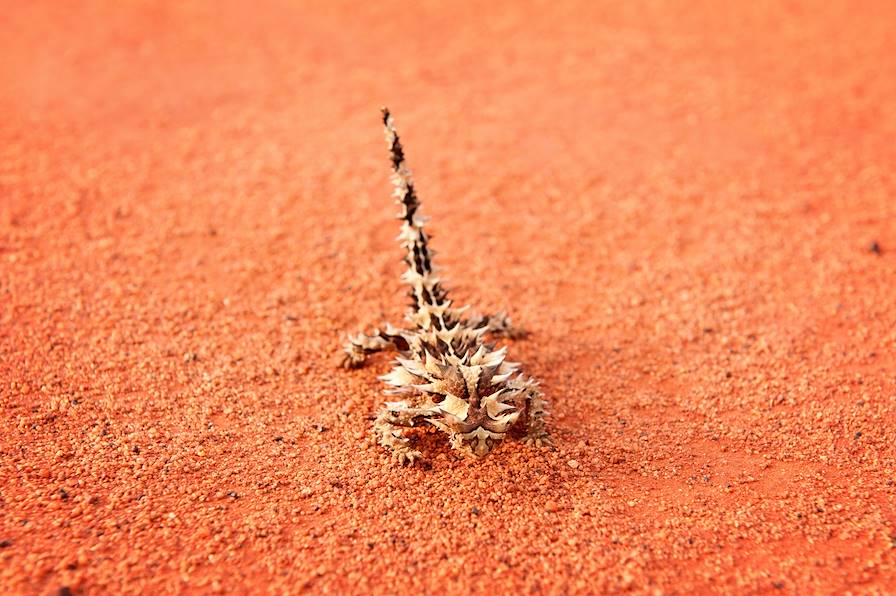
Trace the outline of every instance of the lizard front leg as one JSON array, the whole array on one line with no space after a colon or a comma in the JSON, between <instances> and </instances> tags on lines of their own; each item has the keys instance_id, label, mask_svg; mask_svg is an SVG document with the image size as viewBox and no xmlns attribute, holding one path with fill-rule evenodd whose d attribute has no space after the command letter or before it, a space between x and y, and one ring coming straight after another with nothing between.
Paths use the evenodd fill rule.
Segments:
<instances>
[{"instance_id":1,"label":"lizard front leg","mask_svg":"<svg viewBox=\"0 0 896 596\"><path fill-rule=\"evenodd\" d=\"M527 412L526 425L527 432L524 439L524 443L533 445L537 447L552 445L552 441L548 432L544 421L546 401L541 396L539 391L529 399Z\"/></svg>"},{"instance_id":2,"label":"lizard front leg","mask_svg":"<svg viewBox=\"0 0 896 596\"><path fill-rule=\"evenodd\" d=\"M420 451L411 448L409 439L403 435L402 427L413 427L416 421L425 417L429 410L417 408L408 408L404 402L393 402L386 405L376 418L373 427L374 432L378 438L380 444L392 452L392 458L400 464L407 463L412 465L416 459L420 459L422 455Z\"/></svg>"},{"instance_id":3,"label":"lizard front leg","mask_svg":"<svg viewBox=\"0 0 896 596\"><path fill-rule=\"evenodd\" d=\"M387 323L385 331L375 330L370 334L360 333L350 338L343 348L345 353L341 361L341 367L346 368L357 368L363 366L369 354L390 349L401 350L407 349L407 342L402 335L402 332Z\"/></svg>"},{"instance_id":4,"label":"lizard front leg","mask_svg":"<svg viewBox=\"0 0 896 596\"><path fill-rule=\"evenodd\" d=\"M523 439L524 443L538 447L552 445L551 439L547 431L544 419L546 412L547 401L543 397L541 392L538 388L537 383L530 378L519 381L525 416L526 433Z\"/></svg>"}]
</instances>

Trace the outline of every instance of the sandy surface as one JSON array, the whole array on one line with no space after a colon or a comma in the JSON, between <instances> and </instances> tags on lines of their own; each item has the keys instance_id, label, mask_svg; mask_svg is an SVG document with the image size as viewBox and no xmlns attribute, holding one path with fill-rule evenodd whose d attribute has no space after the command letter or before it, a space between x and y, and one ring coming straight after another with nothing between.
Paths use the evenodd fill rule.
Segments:
<instances>
[{"instance_id":1,"label":"sandy surface","mask_svg":"<svg viewBox=\"0 0 896 596\"><path fill-rule=\"evenodd\" d=\"M896 589L896 291L896 3L762 2L734 10L713 3L543 3L443 10L382 2L359 5L259 0L251 3L86 1L79 11L51 1L4 3L0 31L0 588L13 593L176 591L443 591L828 592ZM405 300L378 108L385 103L396 116L454 298L484 312L506 307L533 335L511 346L511 356L540 378L552 403L555 452L507 443L481 464L457 459L438 434L420 438L430 467L399 469L369 439L370 417L383 398L376 376L389 368L386 356L355 372L334 369L345 333L402 317Z\"/></svg>"}]
</instances>

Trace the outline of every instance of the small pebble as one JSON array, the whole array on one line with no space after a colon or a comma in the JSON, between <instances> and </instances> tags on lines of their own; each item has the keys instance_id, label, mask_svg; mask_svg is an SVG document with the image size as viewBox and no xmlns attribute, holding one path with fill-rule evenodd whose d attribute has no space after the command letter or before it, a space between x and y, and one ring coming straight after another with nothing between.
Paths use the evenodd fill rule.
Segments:
<instances>
[{"instance_id":1,"label":"small pebble","mask_svg":"<svg viewBox=\"0 0 896 596\"><path fill-rule=\"evenodd\" d=\"M573 459L572 459L567 462L569 466L575 469L579 467L579 463L577 460Z\"/></svg>"}]
</instances>

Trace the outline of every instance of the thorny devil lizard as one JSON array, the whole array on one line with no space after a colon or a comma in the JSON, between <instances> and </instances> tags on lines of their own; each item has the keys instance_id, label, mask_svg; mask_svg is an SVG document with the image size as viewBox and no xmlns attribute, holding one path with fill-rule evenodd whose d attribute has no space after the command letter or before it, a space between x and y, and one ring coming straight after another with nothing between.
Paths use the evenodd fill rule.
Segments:
<instances>
[{"instance_id":1,"label":"thorny devil lizard","mask_svg":"<svg viewBox=\"0 0 896 596\"><path fill-rule=\"evenodd\" d=\"M387 324L384 331L377 329L370 334L360 334L349 338L342 363L347 369L362 366L370 353L391 349L399 352L391 372L379 378L391 387L385 392L398 400L387 402L375 420L373 429L379 441L399 463L412 463L422 455L411 446L402 429L427 423L448 434L451 447L473 458L485 457L518 423L524 424L524 441L539 447L550 443L544 421L546 403L535 380L519 372L519 365L505 361L506 348L497 349L485 336L516 338L523 333L512 327L506 314L463 318L464 308L454 308L431 263L434 252L429 247L411 174L405 162L405 155L389 111L383 107L384 134L391 153L394 193L400 208L401 232L399 238L407 252L404 260L408 267L401 279L411 286L412 305L406 317L412 327L399 329Z\"/></svg>"}]
</instances>

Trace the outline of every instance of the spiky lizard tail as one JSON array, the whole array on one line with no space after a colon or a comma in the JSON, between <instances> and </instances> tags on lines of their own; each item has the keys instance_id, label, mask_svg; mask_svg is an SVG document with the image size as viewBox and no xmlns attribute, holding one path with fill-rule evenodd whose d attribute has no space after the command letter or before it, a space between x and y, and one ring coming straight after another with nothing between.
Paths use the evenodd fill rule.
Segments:
<instances>
[{"instance_id":1,"label":"spiky lizard tail","mask_svg":"<svg viewBox=\"0 0 896 596\"><path fill-rule=\"evenodd\" d=\"M411 318L420 328L428 328L433 325L444 327L453 323L457 315L456 310L450 308L450 303L447 299L447 293L434 273L432 261L433 253L428 246L428 238L423 228L424 219L418 215L420 204L417 197L411 173L406 164L404 151L394 125L393 119L388 109L384 107L382 111L386 142L390 150L393 171L392 180L395 187L394 196L401 209L398 218L403 222L399 238L407 252L404 259L409 268L401 278L411 286L410 296L413 300Z\"/></svg>"}]
</instances>

